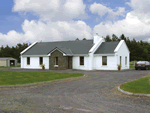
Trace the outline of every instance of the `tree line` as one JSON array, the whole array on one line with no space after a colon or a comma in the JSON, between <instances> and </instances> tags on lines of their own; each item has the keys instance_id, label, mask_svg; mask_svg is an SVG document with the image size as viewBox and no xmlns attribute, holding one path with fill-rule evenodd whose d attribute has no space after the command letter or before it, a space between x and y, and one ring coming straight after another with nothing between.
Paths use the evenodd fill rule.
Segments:
<instances>
[{"instance_id":1,"label":"tree line","mask_svg":"<svg viewBox=\"0 0 150 113\"><path fill-rule=\"evenodd\" d=\"M105 42L109 42L116 41L124 40L126 43L129 49L130 53L130 61L132 61L137 60L137 61L141 60L146 61L150 61L150 43L146 42L141 41L143 40L137 41L133 38L133 40L130 40L129 37L125 37L125 35L123 34L119 37L117 37L114 33L111 38L111 36L110 35L105 36L107 37L103 37L105 40ZM24 44L19 43L15 46L9 47L8 45L5 47L1 46L0 51L0 57L12 57L18 60L19 64L20 62L20 52L21 52L29 46L31 45L31 43L27 44L29 43L22 43ZM88 40L85 38L83 38L83 40ZM79 38L75 39L78 40L79 40Z\"/></svg>"},{"instance_id":2,"label":"tree line","mask_svg":"<svg viewBox=\"0 0 150 113\"><path fill-rule=\"evenodd\" d=\"M29 46L31 45L31 43L27 44L29 43L22 43L24 44L19 43L15 46L9 47L7 44L6 47L3 47L3 45L1 46L0 51L0 57L10 57L14 58L18 60L18 63L20 63L20 52L21 52Z\"/></svg>"}]
</instances>

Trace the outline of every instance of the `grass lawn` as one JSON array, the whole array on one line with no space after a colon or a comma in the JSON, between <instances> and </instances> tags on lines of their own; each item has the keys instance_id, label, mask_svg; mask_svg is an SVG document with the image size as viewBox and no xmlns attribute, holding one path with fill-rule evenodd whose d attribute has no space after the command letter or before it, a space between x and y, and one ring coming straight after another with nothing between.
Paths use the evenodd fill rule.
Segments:
<instances>
[{"instance_id":1,"label":"grass lawn","mask_svg":"<svg viewBox=\"0 0 150 113\"><path fill-rule=\"evenodd\" d=\"M147 76L142 78L132 81L122 84L120 87L122 89L129 92L135 93L150 94L150 75Z\"/></svg>"},{"instance_id":2,"label":"grass lawn","mask_svg":"<svg viewBox=\"0 0 150 113\"><path fill-rule=\"evenodd\" d=\"M4 67L0 66L0 68L9 68L20 67L20 65L16 66L14 66Z\"/></svg>"},{"instance_id":3,"label":"grass lawn","mask_svg":"<svg viewBox=\"0 0 150 113\"><path fill-rule=\"evenodd\" d=\"M135 66L130 65L130 69L135 68Z\"/></svg>"},{"instance_id":4,"label":"grass lawn","mask_svg":"<svg viewBox=\"0 0 150 113\"><path fill-rule=\"evenodd\" d=\"M83 74L79 73L61 73L45 72L30 72L14 71L0 71L0 85L13 85L26 84L40 82L49 81L59 79L61 79L75 77L83 76Z\"/></svg>"}]
</instances>

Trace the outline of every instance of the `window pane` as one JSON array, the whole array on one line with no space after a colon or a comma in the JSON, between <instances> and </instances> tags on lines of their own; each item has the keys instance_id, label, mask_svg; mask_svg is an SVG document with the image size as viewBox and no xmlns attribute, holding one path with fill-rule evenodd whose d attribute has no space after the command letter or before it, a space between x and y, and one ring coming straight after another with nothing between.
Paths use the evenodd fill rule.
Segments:
<instances>
[{"instance_id":1,"label":"window pane","mask_svg":"<svg viewBox=\"0 0 150 113\"><path fill-rule=\"evenodd\" d=\"M43 64L43 57L40 57L39 60L40 65Z\"/></svg>"},{"instance_id":2,"label":"window pane","mask_svg":"<svg viewBox=\"0 0 150 113\"><path fill-rule=\"evenodd\" d=\"M125 65L127 65L127 57L125 57Z\"/></svg>"},{"instance_id":3,"label":"window pane","mask_svg":"<svg viewBox=\"0 0 150 113\"><path fill-rule=\"evenodd\" d=\"M84 65L84 57L80 57L80 65Z\"/></svg>"},{"instance_id":4,"label":"window pane","mask_svg":"<svg viewBox=\"0 0 150 113\"><path fill-rule=\"evenodd\" d=\"M54 65L58 65L58 57L56 57L56 63L55 61L56 64Z\"/></svg>"},{"instance_id":5,"label":"window pane","mask_svg":"<svg viewBox=\"0 0 150 113\"><path fill-rule=\"evenodd\" d=\"M30 57L27 57L27 64L30 65Z\"/></svg>"},{"instance_id":6,"label":"window pane","mask_svg":"<svg viewBox=\"0 0 150 113\"><path fill-rule=\"evenodd\" d=\"M102 65L107 65L107 56L102 56Z\"/></svg>"}]
</instances>

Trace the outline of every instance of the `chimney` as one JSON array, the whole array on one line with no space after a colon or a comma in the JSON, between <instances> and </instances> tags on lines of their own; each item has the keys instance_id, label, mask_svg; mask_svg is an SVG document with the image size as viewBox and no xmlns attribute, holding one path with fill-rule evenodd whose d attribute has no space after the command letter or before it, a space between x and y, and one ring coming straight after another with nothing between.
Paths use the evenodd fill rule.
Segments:
<instances>
[{"instance_id":1,"label":"chimney","mask_svg":"<svg viewBox=\"0 0 150 113\"><path fill-rule=\"evenodd\" d=\"M100 39L101 38L98 34L97 32L96 35L94 35L93 43L96 44Z\"/></svg>"}]
</instances>

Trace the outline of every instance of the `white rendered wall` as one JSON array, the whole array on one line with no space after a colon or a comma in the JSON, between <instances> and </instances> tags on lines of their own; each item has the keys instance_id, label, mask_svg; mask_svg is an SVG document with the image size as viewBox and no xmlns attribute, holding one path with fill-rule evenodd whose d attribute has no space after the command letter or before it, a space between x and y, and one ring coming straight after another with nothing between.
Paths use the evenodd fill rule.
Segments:
<instances>
[{"instance_id":1,"label":"white rendered wall","mask_svg":"<svg viewBox=\"0 0 150 113\"><path fill-rule=\"evenodd\" d=\"M89 61L89 57L88 56L84 56L84 65L80 65L80 56L76 57L73 57L72 63L73 69L87 70L89 70L88 67L89 69L89 64L88 66L89 62L88 59Z\"/></svg>"},{"instance_id":2,"label":"white rendered wall","mask_svg":"<svg viewBox=\"0 0 150 113\"><path fill-rule=\"evenodd\" d=\"M27 57L22 57L21 55L21 68L25 68L38 69L42 69L42 67L40 67L39 61L39 57L30 57L30 65L27 65ZM45 64L45 69L49 69L49 57L43 57L43 64Z\"/></svg>"},{"instance_id":3,"label":"white rendered wall","mask_svg":"<svg viewBox=\"0 0 150 113\"><path fill-rule=\"evenodd\" d=\"M129 54L127 47L125 43L122 43L122 44L117 53L117 57L116 55L117 59L117 64L120 64L120 55L122 60L121 65L122 65L121 69L129 69L130 56L130 52ZM127 57L127 65L125 65L125 57Z\"/></svg>"},{"instance_id":4,"label":"white rendered wall","mask_svg":"<svg viewBox=\"0 0 150 113\"><path fill-rule=\"evenodd\" d=\"M102 65L102 56L94 56L93 65L93 69L96 70L117 70L117 61L116 63L117 60L115 56L116 55L110 56L111 55L107 56L107 65L106 66ZM105 54L104 56L106 56Z\"/></svg>"}]
</instances>

